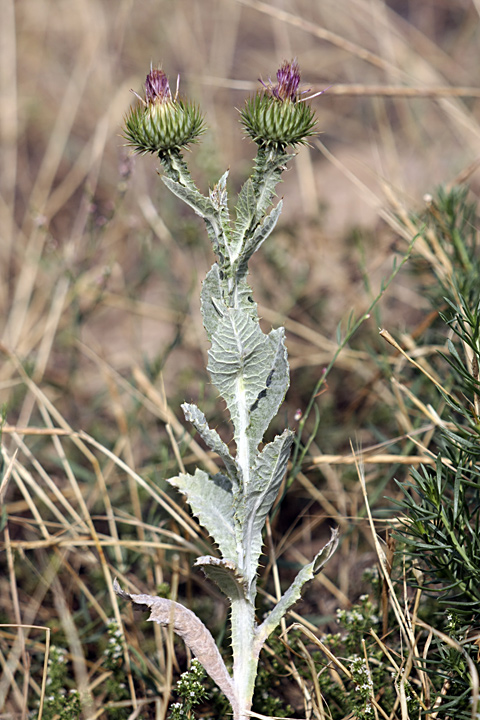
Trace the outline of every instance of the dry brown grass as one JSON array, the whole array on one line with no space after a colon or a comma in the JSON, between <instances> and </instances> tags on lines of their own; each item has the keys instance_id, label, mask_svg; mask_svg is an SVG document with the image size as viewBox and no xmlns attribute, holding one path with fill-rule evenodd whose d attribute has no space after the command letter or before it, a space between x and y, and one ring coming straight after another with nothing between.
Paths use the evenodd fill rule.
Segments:
<instances>
[{"instance_id":1,"label":"dry brown grass","mask_svg":"<svg viewBox=\"0 0 480 720\"><path fill-rule=\"evenodd\" d=\"M120 137L122 118L151 63L161 62L172 80L180 72L182 88L200 102L211 130L190 157L195 178L203 189L230 165L233 188L245 179L254 150L240 135L236 106L285 58L298 57L305 81L315 90L333 86L315 102L323 135L294 161L281 189L286 201L282 223L251 274L265 324L285 324L293 379L284 414L292 426L336 348L335 327L353 308L359 317L390 271L395 250L405 250L409 233L398 220L421 208L425 192L470 176L472 192L478 192L476 165L480 149L478 66L478 2L458 1L307 0L260 2L256 0L75 0L3 0L0 25L1 83L0 127L2 152L0 208L1 403L6 407L3 444L0 660L0 718L26 718L40 698L46 637L67 647L76 685L86 697L85 717L107 717L101 689L106 677L98 651L107 618L121 614L111 587L114 574L134 591L154 588L165 580L187 602L203 603L217 633L222 633L226 610L215 590L189 571L193 556L209 547L177 496L166 490L164 479L184 464L214 468L216 461L185 433L178 403L204 396L203 405L220 423L220 412L204 369L207 348L198 307L199 284L212 260L202 227L167 192L155 173L155 159L128 157ZM385 441L368 460L367 484L375 498L381 495L407 443L396 439L413 430L403 385L386 380L372 356L386 350L376 336L378 317L372 317L359 338L340 355L326 391L316 399L322 420L307 463L290 490L288 507L275 517L270 560L262 580L271 592L270 575L281 555L293 562L312 556L333 520L344 530L337 561L309 592L303 615L324 616L356 599L362 568L375 562L375 547L364 515L362 489L346 466L351 436L366 448L380 441L369 425L372 417L397 444L395 453ZM132 719L148 695L143 717L164 718L177 659L157 627L142 631L127 621L128 642L153 678L149 694L130 672L131 656L125 653ZM435 348L415 347L430 309L416 281L403 271L381 303L381 321L426 370ZM418 453L427 457L433 419L426 415ZM365 269L372 291L366 289L354 231L365 239ZM400 372L406 358L391 356L392 367ZM158 655L144 638L155 632Z\"/></svg>"}]
</instances>

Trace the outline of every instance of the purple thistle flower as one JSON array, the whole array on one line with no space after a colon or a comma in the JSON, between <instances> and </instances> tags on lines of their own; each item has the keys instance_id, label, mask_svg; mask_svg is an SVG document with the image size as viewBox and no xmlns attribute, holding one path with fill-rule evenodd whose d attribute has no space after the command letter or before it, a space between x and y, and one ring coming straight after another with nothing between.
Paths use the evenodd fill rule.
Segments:
<instances>
[{"instance_id":1,"label":"purple thistle flower","mask_svg":"<svg viewBox=\"0 0 480 720\"><path fill-rule=\"evenodd\" d=\"M300 81L300 72L298 64L296 60L293 60L292 63L285 61L281 67L277 72L277 77L278 85L272 88L272 91L275 97L282 101L290 100L294 103L297 98L297 94Z\"/></svg>"},{"instance_id":2,"label":"purple thistle flower","mask_svg":"<svg viewBox=\"0 0 480 720\"><path fill-rule=\"evenodd\" d=\"M276 97L282 100L288 100L295 101L297 97L297 93L300 80L300 72L297 60L293 60L290 64L286 60L277 72L278 87L274 88L274 93Z\"/></svg>"},{"instance_id":3,"label":"purple thistle flower","mask_svg":"<svg viewBox=\"0 0 480 720\"><path fill-rule=\"evenodd\" d=\"M298 91L300 80L300 71L298 63L296 59L290 62L284 61L282 65L276 73L277 83L275 85L269 77L268 83L264 83L260 78L260 83L264 86L268 93L280 101L283 102L287 101L296 102L302 93Z\"/></svg>"},{"instance_id":4,"label":"purple thistle flower","mask_svg":"<svg viewBox=\"0 0 480 720\"><path fill-rule=\"evenodd\" d=\"M157 102L168 102L172 100L172 96L167 77L163 71L159 69L155 69L151 68L150 73L147 75L145 83L145 96L147 104L153 104Z\"/></svg>"}]
</instances>

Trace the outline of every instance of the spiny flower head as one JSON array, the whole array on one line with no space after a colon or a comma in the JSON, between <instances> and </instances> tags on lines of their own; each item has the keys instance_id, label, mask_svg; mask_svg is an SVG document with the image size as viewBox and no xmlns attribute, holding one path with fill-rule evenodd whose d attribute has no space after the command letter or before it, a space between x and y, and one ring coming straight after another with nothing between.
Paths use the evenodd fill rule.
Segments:
<instances>
[{"instance_id":1,"label":"spiny flower head","mask_svg":"<svg viewBox=\"0 0 480 720\"><path fill-rule=\"evenodd\" d=\"M198 107L191 103L184 102L178 99L178 90L173 98L167 77L162 70L151 68L145 82L145 100L135 93L140 102L130 110L125 119L125 127L124 134L129 146L133 147L136 152L143 154L150 152L161 155L170 150L178 150L196 142L205 129L203 117Z\"/></svg>"},{"instance_id":2,"label":"spiny flower head","mask_svg":"<svg viewBox=\"0 0 480 720\"><path fill-rule=\"evenodd\" d=\"M302 96L306 91L299 90L300 80L300 72L297 60L289 62L285 61L276 73L276 84L269 78L267 83L260 80L264 90L259 91L255 97L247 100L245 108L241 113L241 120L246 132L258 145L284 147L288 145L306 144L308 138L315 134L314 128L316 124L315 113Z\"/></svg>"}]
</instances>

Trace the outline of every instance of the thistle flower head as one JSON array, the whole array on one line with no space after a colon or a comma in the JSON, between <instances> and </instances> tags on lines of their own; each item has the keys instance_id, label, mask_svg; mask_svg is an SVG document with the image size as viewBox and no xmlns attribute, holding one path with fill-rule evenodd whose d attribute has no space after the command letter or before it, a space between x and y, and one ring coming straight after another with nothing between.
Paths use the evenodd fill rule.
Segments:
<instances>
[{"instance_id":1,"label":"thistle flower head","mask_svg":"<svg viewBox=\"0 0 480 720\"><path fill-rule=\"evenodd\" d=\"M271 95L283 102L289 100L296 103L298 96L298 89L300 82L300 72L298 63L295 58L291 63L285 60L276 75L278 83L274 85L270 78L267 84L260 80L262 84Z\"/></svg>"},{"instance_id":2,"label":"thistle flower head","mask_svg":"<svg viewBox=\"0 0 480 720\"><path fill-rule=\"evenodd\" d=\"M269 78L268 82L260 81L264 89L258 92L256 96L247 100L246 105L241 114L241 121L247 134L260 146L270 145L280 147L284 147L288 145L306 144L308 138L315 134L314 128L316 124L315 113L302 97L307 91L300 91L300 72L297 60L289 62L285 61L276 73L276 84Z\"/></svg>"},{"instance_id":3,"label":"thistle flower head","mask_svg":"<svg viewBox=\"0 0 480 720\"><path fill-rule=\"evenodd\" d=\"M136 94L139 102L135 107L131 108L125 119L124 135L128 145L134 148L135 152L143 154L148 152L162 154L170 150L185 148L188 144L197 142L198 138L204 131L204 120L199 108L195 105L178 99L178 90L173 98L167 77L162 70L151 68L145 82L145 100Z\"/></svg>"}]
</instances>

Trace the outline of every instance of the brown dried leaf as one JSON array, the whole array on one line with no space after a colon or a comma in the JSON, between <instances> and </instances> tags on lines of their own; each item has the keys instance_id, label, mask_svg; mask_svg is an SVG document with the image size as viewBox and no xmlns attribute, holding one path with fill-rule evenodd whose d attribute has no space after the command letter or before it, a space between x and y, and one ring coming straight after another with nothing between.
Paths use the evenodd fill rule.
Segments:
<instances>
[{"instance_id":1,"label":"brown dried leaf","mask_svg":"<svg viewBox=\"0 0 480 720\"><path fill-rule=\"evenodd\" d=\"M191 651L203 666L205 670L224 693L235 712L237 705L232 679L225 665L212 635L200 619L191 611L177 602L156 596L145 594L131 594L123 591L116 578L113 584L115 592L121 597L138 606L148 606L151 611L149 620L164 626L173 625L173 629L184 641Z\"/></svg>"}]
</instances>

